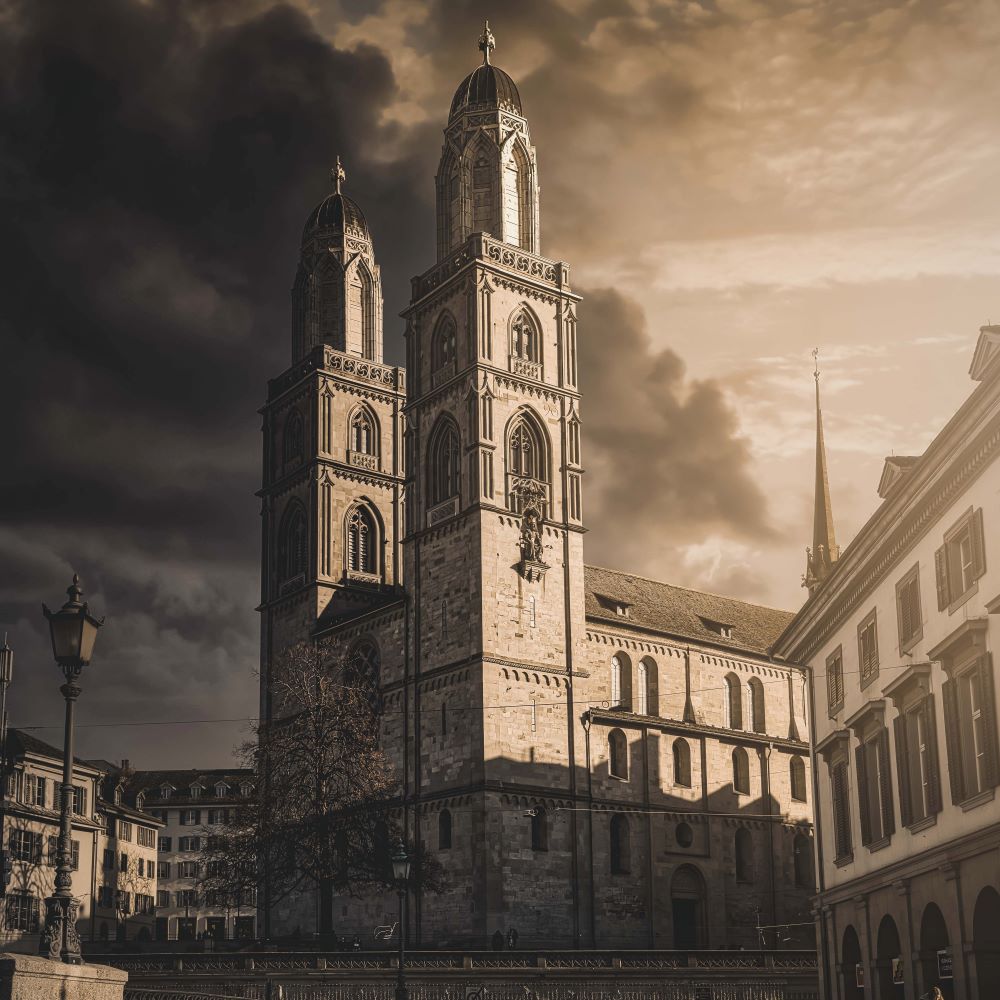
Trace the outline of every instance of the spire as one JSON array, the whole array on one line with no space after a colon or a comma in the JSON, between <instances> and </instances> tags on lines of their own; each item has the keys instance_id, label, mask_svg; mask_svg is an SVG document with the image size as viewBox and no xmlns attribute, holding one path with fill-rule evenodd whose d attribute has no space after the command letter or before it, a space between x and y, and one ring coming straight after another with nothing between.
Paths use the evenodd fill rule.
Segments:
<instances>
[{"instance_id":1,"label":"spire","mask_svg":"<svg viewBox=\"0 0 1000 1000\"><path fill-rule=\"evenodd\" d=\"M816 440L814 518L812 549L807 549L807 568L803 583L811 594L830 573L839 556L839 549L836 544L821 410L819 386L820 372L818 365L819 349L813 349L816 404Z\"/></svg>"},{"instance_id":2,"label":"spire","mask_svg":"<svg viewBox=\"0 0 1000 1000\"><path fill-rule=\"evenodd\" d=\"M495 47L495 39L489 27L488 18L484 23L483 33L480 37L478 46L483 55L484 65L490 65L490 53Z\"/></svg>"},{"instance_id":3,"label":"spire","mask_svg":"<svg viewBox=\"0 0 1000 1000\"><path fill-rule=\"evenodd\" d=\"M335 167L331 169L330 174L331 179L334 183L335 187L335 193L341 194L341 184L346 178L346 173L341 163L339 155L336 158L336 163Z\"/></svg>"}]
</instances>

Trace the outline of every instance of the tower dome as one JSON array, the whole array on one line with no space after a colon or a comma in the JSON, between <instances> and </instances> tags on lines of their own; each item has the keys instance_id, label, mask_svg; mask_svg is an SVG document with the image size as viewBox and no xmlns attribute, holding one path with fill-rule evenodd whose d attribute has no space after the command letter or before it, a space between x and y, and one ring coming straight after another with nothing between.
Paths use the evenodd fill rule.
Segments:
<instances>
[{"instance_id":1,"label":"tower dome","mask_svg":"<svg viewBox=\"0 0 1000 1000\"><path fill-rule=\"evenodd\" d=\"M331 178L334 182L335 190L316 206L308 218L304 227L302 241L304 245L316 233L321 231L353 236L371 242L368 226L363 213L357 203L342 193L341 184L347 178L338 155L335 168L331 169Z\"/></svg>"},{"instance_id":2,"label":"tower dome","mask_svg":"<svg viewBox=\"0 0 1000 1000\"><path fill-rule=\"evenodd\" d=\"M452 102L449 117L449 122L463 112L497 108L522 115L522 107L519 92L512 78L504 71L488 62L488 48L485 62L464 79L457 89Z\"/></svg>"}]
</instances>

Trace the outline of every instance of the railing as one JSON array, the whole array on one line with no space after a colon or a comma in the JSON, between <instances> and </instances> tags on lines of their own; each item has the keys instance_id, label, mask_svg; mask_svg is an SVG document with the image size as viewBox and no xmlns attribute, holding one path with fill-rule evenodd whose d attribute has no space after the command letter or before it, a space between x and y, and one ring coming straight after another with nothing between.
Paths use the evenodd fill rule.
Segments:
<instances>
[{"instance_id":1,"label":"railing","mask_svg":"<svg viewBox=\"0 0 1000 1000\"><path fill-rule=\"evenodd\" d=\"M376 472L380 471L380 463L379 456L363 452L348 450L348 464L354 467Z\"/></svg>"},{"instance_id":2,"label":"railing","mask_svg":"<svg viewBox=\"0 0 1000 1000\"><path fill-rule=\"evenodd\" d=\"M512 355L510 359L510 370L512 374L538 381L542 381L542 366L540 362L533 361Z\"/></svg>"},{"instance_id":3,"label":"railing","mask_svg":"<svg viewBox=\"0 0 1000 1000\"><path fill-rule=\"evenodd\" d=\"M457 514L459 509L459 496L454 496L430 508L427 512L427 526L431 527Z\"/></svg>"}]
</instances>

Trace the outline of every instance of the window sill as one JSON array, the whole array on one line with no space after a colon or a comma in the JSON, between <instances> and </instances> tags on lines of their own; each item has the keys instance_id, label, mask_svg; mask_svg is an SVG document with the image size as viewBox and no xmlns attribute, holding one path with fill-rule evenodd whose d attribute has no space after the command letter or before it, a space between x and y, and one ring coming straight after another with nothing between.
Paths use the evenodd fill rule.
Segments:
<instances>
[{"instance_id":1,"label":"window sill","mask_svg":"<svg viewBox=\"0 0 1000 1000\"><path fill-rule=\"evenodd\" d=\"M627 776L623 776L615 774L609 772L609 778L624 783L628 783L629 779Z\"/></svg>"},{"instance_id":2,"label":"window sill","mask_svg":"<svg viewBox=\"0 0 1000 1000\"><path fill-rule=\"evenodd\" d=\"M905 655L912 651L923 639L922 627L917 633L910 637L905 642L901 642L899 646L899 655Z\"/></svg>"},{"instance_id":3,"label":"window sill","mask_svg":"<svg viewBox=\"0 0 1000 1000\"><path fill-rule=\"evenodd\" d=\"M907 825L907 829L913 834L918 833L936 824L936 814L931 814Z\"/></svg>"},{"instance_id":4,"label":"window sill","mask_svg":"<svg viewBox=\"0 0 1000 1000\"><path fill-rule=\"evenodd\" d=\"M828 718L833 719L843 711L844 705L843 699L835 705L828 707Z\"/></svg>"},{"instance_id":5,"label":"window sill","mask_svg":"<svg viewBox=\"0 0 1000 1000\"><path fill-rule=\"evenodd\" d=\"M872 685L879 677L879 669L877 668L866 678L862 678L860 684L860 690L863 691Z\"/></svg>"},{"instance_id":6,"label":"window sill","mask_svg":"<svg viewBox=\"0 0 1000 1000\"><path fill-rule=\"evenodd\" d=\"M837 868L841 868L845 867L853 862L854 858L853 852L834 859L834 863Z\"/></svg>"},{"instance_id":7,"label":"window sill","mask_svg":"<svg viewBox=\"0 0 1000 1000\"><path fill-rule=\"evenodd\" d=\"M995 789L989 788L965 800L960 803L963 812L967 812L981 805L994 800L995 794Z\"/></svg>"},{"instance_id":8,"label":"window sill","mask_svg":"<svg viewBox=\"0 0 1000 1000\"><path fill-rule=\"evenodd\" d=\"M978 579L969 589L959 596L948 605L947 611L948 615L951 615L960 608L972 597L978 593L979 587Z\"/></svg>"},{"instance_id":9,"label":"window sill","mask_svg":"<svg viewBox=\"0 0 1000 1000\"><path fill-rule=\"evenodd\" d=\"M870 853L875 853L883 849L889 845L891 841L891 835L889 836L884 836L878 840L865 845Z\"/></svg>"}]
</instances>

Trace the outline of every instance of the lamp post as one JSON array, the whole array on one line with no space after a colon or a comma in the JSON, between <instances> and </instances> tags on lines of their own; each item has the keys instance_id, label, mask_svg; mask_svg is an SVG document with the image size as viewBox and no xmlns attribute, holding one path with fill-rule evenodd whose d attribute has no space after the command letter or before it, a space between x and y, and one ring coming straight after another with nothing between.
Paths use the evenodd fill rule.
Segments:
<instances>
[{"instance_id":1,"label":"lamp post","mask_svg":"<svg viewBox=\"0 0 1000 1000\"><path fill-rule=\"evenodd\" d=\"M410 860L402 841L399 840L391 859L394 878L396 882L399 901L399 919L398 923L399 937L398 970L395 992L395 1000L408 1000L408 992L405 983L404 971L405 951L405 905L410 869Z\"/></svg>"},{"instance_id":2,"label":"lamp post","mask_svg":"<svg viewBox=\"0 0 1000 1000\"><path fill-rule=\"evenodd\" d=\"M73 768L74 705L82 690L77 682L84 666L90 663L98 629L104 624L104 619L97 620L89 612L87 603L82 601L78 575L74 574L73 581L67 592L69 599L59 611L52 612L43 604L43 612L49 623L54 657L64 674L65 682L60 689L66 702L65 717L63 774L61 798L61 819L54 894L45 900L46 910L45 922L39 945L39 954L50 959L70 964L82 964L81 948L76 928L78 901L72 897L72 812L74 803Z\"/></svg>"}]
</instances>

